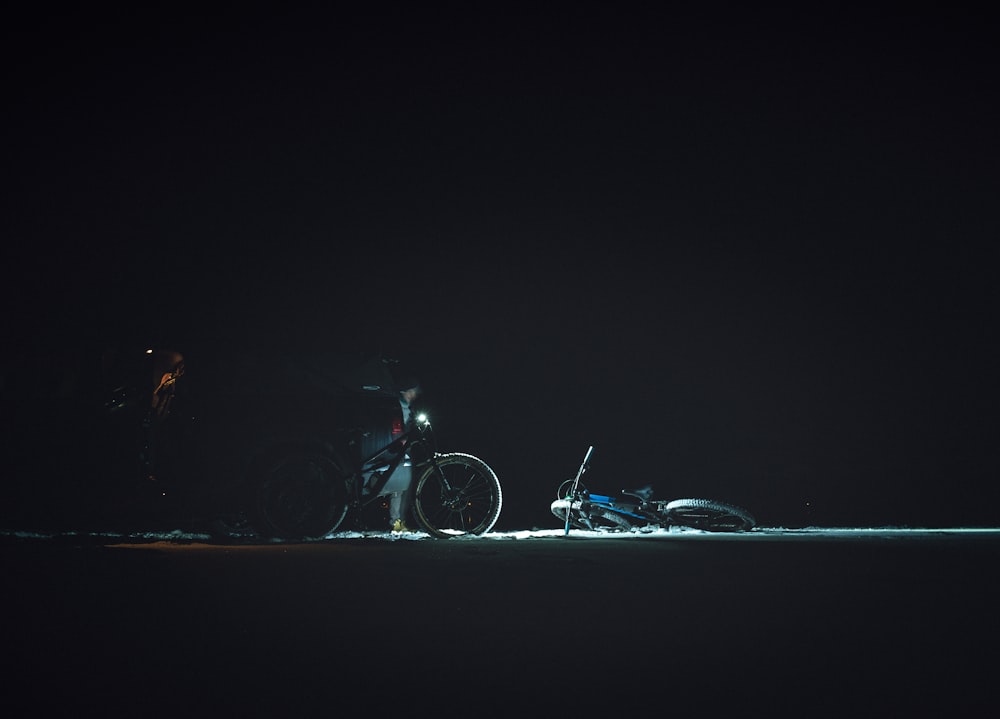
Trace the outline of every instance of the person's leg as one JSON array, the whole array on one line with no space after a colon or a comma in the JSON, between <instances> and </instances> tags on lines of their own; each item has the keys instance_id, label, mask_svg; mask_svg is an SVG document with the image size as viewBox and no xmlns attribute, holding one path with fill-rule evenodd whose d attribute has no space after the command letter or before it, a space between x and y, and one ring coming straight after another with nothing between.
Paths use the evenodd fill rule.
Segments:
<instances>
[{"instance_id":1,"label":"person's leg","mask_svg":"<svg viewBox=\"0 0 1000 719\"><path fill-rule=\"evenodd\" d=\"M394 531L410 531L407 522L412 500L412 469L408 462L399 466L393 476L393 482L402 481L403 485L401 489L389 495L389 516L390 528Z\"/></svg>"}]
</instances>

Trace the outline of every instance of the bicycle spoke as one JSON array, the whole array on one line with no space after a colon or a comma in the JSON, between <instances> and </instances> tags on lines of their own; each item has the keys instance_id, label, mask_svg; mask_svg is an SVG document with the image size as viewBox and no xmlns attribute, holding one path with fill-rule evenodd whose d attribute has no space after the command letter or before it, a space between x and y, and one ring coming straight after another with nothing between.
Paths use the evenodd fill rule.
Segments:
<instances>
[{"instance_id":1,"label":"bicycle spoke","mask_svg":"<svg viewBox=\"0 0 1000 719\"><path fill-rule=\"evenodd\" d=\"M480 460L470 456L456 453L439 457L418 482L415 500L415 510L418 520L430 533L440 537L454 536L464 534L481 534L493 527L499 514L502 500L499 483L491 469Z\"/></svg>"}]
</instances>

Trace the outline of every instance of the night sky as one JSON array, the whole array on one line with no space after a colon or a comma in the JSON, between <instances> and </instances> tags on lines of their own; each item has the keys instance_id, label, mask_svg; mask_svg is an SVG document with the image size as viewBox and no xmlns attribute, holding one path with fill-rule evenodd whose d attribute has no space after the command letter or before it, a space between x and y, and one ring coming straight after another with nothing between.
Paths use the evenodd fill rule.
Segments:
<instances>
[{"instance_id":1,"label":"night sky","mask_svg":"<svg viewBox=\"0 0 1000 719\"><path fill-rule=\"evenodd\" d=\"M497 471L506 493L499 529L555 525L547 508L560 481L574 475L589 444L596 446L588 484L607 492L652 483L659 498L706 497L741 504L768 526L995 524L998 471L997 365L997 49L986 22L972 12L804 11L634 11L620 5L551 12L394 10L230 12L228 16L96 14L32 16L4 24L5 147L3 204L4 334L17 348L94 347L126 341L170 347L184 353L193 374L207 346L379 350L416 367L443 447L482 456Z\"/></svg>"}]
</instances>

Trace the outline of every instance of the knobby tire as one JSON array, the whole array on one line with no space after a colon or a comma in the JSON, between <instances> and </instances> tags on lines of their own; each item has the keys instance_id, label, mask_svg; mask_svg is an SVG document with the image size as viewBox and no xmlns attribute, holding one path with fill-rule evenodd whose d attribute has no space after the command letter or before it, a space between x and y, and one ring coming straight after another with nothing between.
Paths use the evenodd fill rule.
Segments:
<instances>
[{"instance_id":1,"label":"knobby tire","mask_svg":"<svg viewBox=\"0 0 1000 719\"><path fill-rule=\"evenodd\" d=\"M479 458L463 453L440 454L422 470L414 493L413 510L419 524L431 535L438 538L447 538L464 535L481 535L491 530L498 520L502 505L502 495L501 486L495 472Z\"/></svg>"},{"instance_id":2,"label":"knobby tire","mask_svg":"<svg viewBox=\"0 0 1000 719\"><path fill-rule=\"evenodd\" d=\"M325 538L339 527L348 510L348 499L342 470L332 458L322 453L305 449L297 449L273 454L258 465L255 527L260 535L286 540L315 540Z\"/></svg>"},{"instance_id":3,"label":"knobby tire","mask_svg":"<svg viewBox=\"0 0 1000 719\"><path fill-rule=\"evenodd\" d=\"M569 523L572 528L588 531L605 532L616 532L629 531L635 528L635 524L628 518L618 513L608 509L592 506L588 510L581 509L580 502L576 501L570 511ZM570 503L568 499L557 499L550 507L552 514L565 524L566 520L566 510Z\"/></svg>"},{"instance_id":4,"label":"knobby tire","mask_svg":"<svg viewBox=\"0 0 1000 719\"><path fill-rule=\"evenodd\" d=\"M706 531L746 531L756 526L756 521L750 513L737 506L713 500L688 498L673 500L666 504L664 511L670 525L689 527Z\"/></svg>"}]
</instances>

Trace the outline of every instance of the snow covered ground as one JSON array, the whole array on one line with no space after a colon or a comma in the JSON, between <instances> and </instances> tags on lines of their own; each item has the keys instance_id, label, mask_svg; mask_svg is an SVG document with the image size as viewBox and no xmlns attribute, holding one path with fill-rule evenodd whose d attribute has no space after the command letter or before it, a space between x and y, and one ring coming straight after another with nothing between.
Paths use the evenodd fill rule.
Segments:
<instances>
[{"instance_id":1,"label":"snow covered ground","mask_svg":"<svg viewBox=\"0 0 1000 719\"><path fill-rule=\"evenodd\" d=\"M788 539L905 539L944 537L1000 537L1000 527L907 528L895 527L808 527L804 528L758 527L746 532L712 532L680 527L635 530L630 532L588 531L572 528L568 533L562 528L539 528L487 533L483 535L454 537L449 542L475 542L544 539L570 537L584 539L607 539L625 541L646 538L677 540L709 540L742 541ZM0 537L42 540L46 539L79 540L89 542L218 542L219 538L202 532L168 531L131 532L66 531L56 532L21 530L0 530ZM383 541L438 541L425 532L398 533L374 531L344 531L330 534L322 541L339 542L378 540ZM258 540L242 538L250 543L280 544L282 540Z\"/></svg>"}]
</instances>

